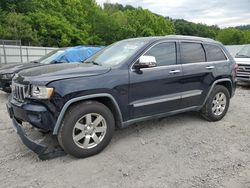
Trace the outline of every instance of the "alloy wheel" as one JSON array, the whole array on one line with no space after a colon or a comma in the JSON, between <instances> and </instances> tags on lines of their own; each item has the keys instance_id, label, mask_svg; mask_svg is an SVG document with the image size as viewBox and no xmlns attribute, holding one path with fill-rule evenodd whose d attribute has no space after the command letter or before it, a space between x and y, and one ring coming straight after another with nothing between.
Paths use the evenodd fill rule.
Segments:
<instances>
[{"instance_id":1,"label":"alloy wheel","mask_svg":"<svg viewBox=\"0 0 250 188\"><path fill-rule=\"evenodd\" d=\"M212 113L213 111L214 115L219 116L223 113L225 109L227 104L227 100L225 94L221 92L220 92L216 94L212 102Z\"/></svg>"},{"instance_id":2,"label":"alloy wheel","mask_svg":"<svg viewBox=\"0 0 250 188\"><path fill-rule=\"evenodd\" d=\"M76 145L81 148L85 149L89 149L97 146L103 139L104 138L107 131L107 125L106 121L103 117L102 115L95 113L90 113L85 115L78 120L74 126L73 131L73 140Z\"/></svg>"}]
</instances>

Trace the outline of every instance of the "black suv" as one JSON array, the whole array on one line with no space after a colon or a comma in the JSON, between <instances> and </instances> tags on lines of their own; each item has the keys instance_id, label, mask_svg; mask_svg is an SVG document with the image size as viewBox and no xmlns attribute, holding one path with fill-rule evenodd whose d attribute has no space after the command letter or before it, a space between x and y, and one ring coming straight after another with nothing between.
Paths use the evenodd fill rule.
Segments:
<instances>
[{"instance_id":1,"label":"black suv","mask_svg":"<svg viewBox=\"0 0 250 188\"><path fill-rule=\"evenodd\" d=\"M96 154L105 148L112 138L115 128L121 128L133 123L154 118L157 118L189 111L199 111L203 117L210 121L217 121L222 119L228 110L230 99L234 94L235 90L236 63L222 44L210 39L196 37L176 36L167 36L165 37L154 37L130 39L117 42L107 47L90 58L83 64L71 64L51 65L33 68L19 72L13 79L12 88L12 94L7 105L13 124L22 140L30 149L39 154L43 154L47 147L34 142L27 137L22 127L22 122L28 122L33 126L44 131L51 131L57 138L64 151L76 157L85 157Z\"/></svg>"}]
</instances>

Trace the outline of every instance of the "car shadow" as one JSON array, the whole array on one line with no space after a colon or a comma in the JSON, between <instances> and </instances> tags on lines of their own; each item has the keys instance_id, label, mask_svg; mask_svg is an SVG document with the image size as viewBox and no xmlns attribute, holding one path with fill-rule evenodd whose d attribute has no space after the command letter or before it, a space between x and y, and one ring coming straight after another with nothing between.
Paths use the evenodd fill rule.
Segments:
<instances>
[{"instance_id":1,"label":"car shadow","mask_svg":"<svg viewBox=\"0 0 250 188\"><path fill-rule=\"evenodd\" d=\"M250 82L237 82L237 88L244 89L245 90L249 90L250 88Z\"/></svg>"},{"instance_id":2,"label":"car shadow","mask_svg":"<svg viewBox=\"0 0 250 188\"><path fill-rule=\"evenodd\" d=\"M236 88L239 88L245 90L250 90L250 85L241 85Z\"/></svg>"},{"instance_id":3,"label":"car shadow","mask_svg":"<svg viewBox=\"0 0 250 188\"><path fill-rule=\"evenodd\" d=\"M118 144L123 144L125 140L129 139L132 137L143 137L143 135L147 135L150 134L154 135L155 133L158 134L160 129L166 131L166 129L170 131L174 131L176 127L181 126L187 126L192 122L199 122L206 121L196 112L186 112L188 113L184 113L176 115L150 120L144 121L137 123L132 124L124 128L118 129L115 131L113 139L104 152L108 152L112 151L112 148L116 146ZM55 136L53 136L51 132L47 134L48 133L43 133L36 130L34 135L32 136L38 138L42 138L43 136L43 144L49 146L50 150L61 148L60 147ZM56 159L61 160L65 162L70 162L75 160L78 159L74 157L69 155L65 155L64 153L61 155L53 156L50 158L45 159L48 160L52 160ZM23 157L38 158L35 153L34 155L24 155ZM1 93L0 95L4 94L2 95L9 96L6 94ZM35 128L29 128L32 130ZM44 160L40 160L38 161L42 161ZM29 135L31 135L30 132Z\"/></svg>"},{"instance_id":4,"label":"car shadow","mask_svg":"<svg viewBox=\"0 0 250 188\"><path fill-rule=\"evenodd\" d=\"M116 147L117 145L124 144L124 140L126 142L127 139L131 139L131 137L135 137L142 138L146 135L151 134L152 136L159 133L159 130L164 131L168 130L171 131L175 131L177 127L185 126L189 126L191 121L192 122L208 122L200 116L198 112L185 112L187 113L183 113L179 114L151 120L144 121L137 123L132 124L124 128L120 128L116 130L110 144L108 145L106 149L97 155L89 157L91 158L100 157L100 155L110 155L107 153L112 152L112 148ZM77 159L75 157L68 155L65 156L59 157L60 159L58 160L62 160L65 162L71 162Z\"/></svg>"},{"instance_id":5,"label":"car shadow","mask_svg":"<svg viewBox=\"0 0 250 188\"><path fill-rule=\"evenodd\" d=\"M10 94L8 93L6 93L2 91L0 91L0 99L7 100Z\"/></svg>"},{"instance_id":6,"label":"car shadow","mask_svg":"<svg viewBox=\"0 0 250 188\"><path fill-rule=\"evenodd\" d=\"M132 124L124 128L118 129L115 132L113 140L115 140L111 143L121 140L125 139L131 135L132 134L136 134L139 132L140 135L143 135L150 131L152 133L156 132L160 129L166 128L169 129L173 128L177 126L184 126L189 124L189 122L197 121L204 122L208 122L200 116L198 112L185 112L187 113L183 113L176 115L169 116L157 119L154 119ZM185 122L187 123L182 123Z\"/></svg>"}]
</instances>

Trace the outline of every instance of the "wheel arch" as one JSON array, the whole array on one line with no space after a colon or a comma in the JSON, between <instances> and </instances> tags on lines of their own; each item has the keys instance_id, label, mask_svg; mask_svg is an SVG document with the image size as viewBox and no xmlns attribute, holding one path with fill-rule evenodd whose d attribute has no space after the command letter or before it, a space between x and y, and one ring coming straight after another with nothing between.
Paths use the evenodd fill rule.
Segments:
<instances>
[{"instance_id":1,"label":"wheel arch","mask_svg":"<svg viewBox=\"0 0 250 188\"><path fill-rule=\"evenodd\" d=\"M231 79L227 78L222 78L224 79L219 79L215 81L214 82L210 88L208 93L201 107L205 105L206 102L212 91L216 85L221 85L227 88L230 94L230 97L232 97L233 93L233 87Z\"/></svg>"},{"instance_id":2,"label":"wheel arch","mask_svg":"<svg viewBox=\"0 0 250 188\"><path fill-rule=\"evenodd\" d=\"M69 108L78 103L81 102L89 100L97 101L103 104L109 108L114 115L116 126L117 127L121 127L123 120L121 112L118 104L115 99L111 94L106 93L102 93L100 94L96 94L79 97L72 99L65 103L57 119L55 126L53 130L53 135L57 135L61 126L65 114Z\"/></svg>"},{"instance_id":3,"label":"wheel arch","mask_svg":"<svg viewBox=\"0 0 250 188\"><path fill-rule=\"evenodd\" d=\"M230 94L230 97L232 97L233 90L232 83L229 81L222 81L220 82L219 82L215 85L221 85L227 88Z\"/></svg>"}]
</instances>

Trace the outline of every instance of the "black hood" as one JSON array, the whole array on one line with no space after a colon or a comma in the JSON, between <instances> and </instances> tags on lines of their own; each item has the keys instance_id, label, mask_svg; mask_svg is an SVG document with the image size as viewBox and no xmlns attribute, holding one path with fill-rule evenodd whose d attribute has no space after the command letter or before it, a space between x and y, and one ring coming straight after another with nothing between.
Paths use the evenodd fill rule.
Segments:
<instances>
[{"instance_id":1,"label":"black hood","mask_svg":"<svg viewBox=\"0 0 250 188\"><path fill-rule=\"evenodd\" d=\"M0 69L0 74L13 74L18 72L24 69L35 67L40 66L44 65L43 64L37 63L26 63L22 64L19 64L11 65L4 67Z\"/></svg>"},{"instance_id":2,"label":"black hood","mask_svg":"<svg viewBox=\"0 0 250 188\"><path fill-rule=\"evenodd\" d=\"M30 83L40 85L45 85L51 82L58 80L73 78L80 77L94 76L98 75L103 74L109 71L111 69L102 66L96 65L94 65L90 63L86 64L86 63L71 63L63 64L55 64L39 67L32 68L21 71L14 77L14 81L21 83Z\"/></svg>"}]
</instances>

